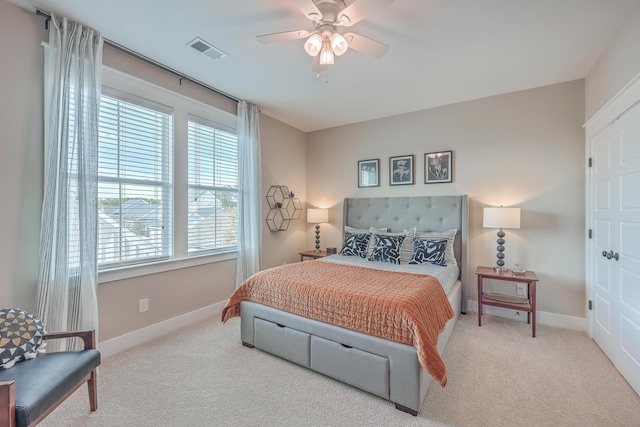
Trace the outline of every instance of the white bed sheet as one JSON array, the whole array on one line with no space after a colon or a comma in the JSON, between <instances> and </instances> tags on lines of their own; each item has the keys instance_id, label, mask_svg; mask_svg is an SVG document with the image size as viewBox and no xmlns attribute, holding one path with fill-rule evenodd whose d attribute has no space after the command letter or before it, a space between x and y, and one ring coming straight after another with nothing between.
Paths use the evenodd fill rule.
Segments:
<instances>
[{"instance_id":1,"label":"white bed sheet","mask_svg":"<svg viewBox=\"0 0 640 427\"><path fill-rule=\"evenodd\" d=\"M418 274L424 274L433 276L437 278L447 295L455 283L459 275L459 267L454 265L440 266L428 263L422 264L393 264L384 262L370 261L365 258L354 256L345 256L337 254L317 259L316 261L337 263L387 271L394 271Z\"/></svg>"}]
</instances>

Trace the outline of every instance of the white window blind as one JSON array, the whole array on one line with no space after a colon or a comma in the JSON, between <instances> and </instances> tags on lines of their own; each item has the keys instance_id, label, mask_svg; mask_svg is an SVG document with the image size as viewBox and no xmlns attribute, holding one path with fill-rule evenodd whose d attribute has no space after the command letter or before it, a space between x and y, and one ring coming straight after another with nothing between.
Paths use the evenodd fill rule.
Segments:
<instances>
[{"instance_id":1,"label":"white window blind","mask_svg":"<svg viewBox=\"0 0 640 427\"><path fill-rule=\"evenodd\" d=\"M188 250L189 254L211 251L237 246L238 208L238 153L237 136L235 131L191 115L188 124Z\"/></svg>"},{"instance_id":2,"label":"white window blind","mask_svg":"<svg viewBox=\"0 0 640 427\"><path fill-rule=\"evenodd\" d=\"M172 184L172 153L173 149L172 108L108 88L103 88L99 128L98 180L99 224L98 249L98 264L100 269L110 268L171 257L173 245Z\"/></svg>"}]
</instances>

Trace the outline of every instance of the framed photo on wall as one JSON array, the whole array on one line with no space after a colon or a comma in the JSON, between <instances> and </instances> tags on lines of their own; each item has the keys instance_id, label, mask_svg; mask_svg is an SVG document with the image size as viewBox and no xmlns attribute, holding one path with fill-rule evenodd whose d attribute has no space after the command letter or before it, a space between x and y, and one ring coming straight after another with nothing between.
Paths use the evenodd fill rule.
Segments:
<instances>
[{"instance_id":1,"label":"framed photo on wall","mask_svg":"<svg viewBox=\"0 0 640 427\"><path fill-rule=\"evenodd\" d=\"M452 182L453 176L453 156L452 151L443 151L439 152L425 153L425 184L442 183L448 183Z\"/></svg>"},{"instance_id":2,"label":"framed photo on wall","mask_svg":"<svg viewBox=\"0 0 640 427\"><path fill-rule=\"evenodd\" d=\"M375 187L379 186L379 159L370 159L368 160L364 160L358 161L358 187Z\"/></svg>"},{"instance_id":3,"label":"framed photo on wall","mask_svg":"<svg viewBox=\"0 0 640 427\"><path fill-rule=\"evenodd\" d=\"M407 156L389 157L389 185L410 185L414 184L414 155L405 155Z\"/></svg>"}]
</instances>

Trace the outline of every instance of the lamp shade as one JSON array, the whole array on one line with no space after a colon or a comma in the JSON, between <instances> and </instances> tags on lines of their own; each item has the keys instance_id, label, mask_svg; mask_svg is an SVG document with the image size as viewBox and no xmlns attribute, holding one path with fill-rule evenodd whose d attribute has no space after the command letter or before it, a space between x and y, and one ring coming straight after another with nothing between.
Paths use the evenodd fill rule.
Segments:
<instances>
[{"instance_id":1,"label":"lamp shade","mask_svg":"<svg viewBox=\"0 0 640 427\"><path fill-rule=\"evenodd\" d=\"M331 47L331 43L328 39L324 39L320 52L320 65L330 65L334 64L334 53Z\"/></svg>"},{"instance_id":2,"label":"lamp shade","mask_svg":"<svg viewBox=\"0 0 640 427\"><path fill-rule=\"evenodd\" d=\"M340 56L345 53L348 49L348 44L345 38L338 32L334 32L330 37L331 47L336 56Z\"/></svg>"},{"instance_id":3,"label":"lamp shade","mask_svg":"<svg viewBox=\"0 0 640 427\"><path fill-rule=\"evenodd\" d=\"M328 223L328 209L314 208L316 209L307 209L307 223Z\"/></svg>"},{"instance_id":4,"label":"lamp shade","mask_svg":"<svg viewBox=\"0 0 640 427\"><path fill-rule=\"evenodd\" d=\"M520 228L520 216L521 208L487 207L484 208L483 223L483 227L488 228Z\"/></svg>"},{"instance_id":5,"label":"lamp shade","mask_svg":"<svg viewBox=\"0 0 640 427\"><path fill-rule=\"evenodd\" d=\"M322 36L317 33L313 33L308 39L305 43L304 48L305 50L310 56L315 57L320 51L322 47L323 41Z\"/></svg>"}]
</instances>

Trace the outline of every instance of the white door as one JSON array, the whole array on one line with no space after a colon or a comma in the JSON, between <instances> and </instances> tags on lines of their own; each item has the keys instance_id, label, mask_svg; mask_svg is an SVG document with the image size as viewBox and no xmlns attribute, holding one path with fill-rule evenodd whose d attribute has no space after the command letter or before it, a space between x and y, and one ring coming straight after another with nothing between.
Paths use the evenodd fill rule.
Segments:
<instances>
[{"instance_id":1,"label":"white door","mask_svg":"<svg viewBox=\"0 0 640 427\"><path fill-rule=\"evenodd\" d=\"M591 139L591 152L593 163L591 170L591 208L594 233L590 250L591 255L593 316L593 337L631 386L640 394L640 106L636 106Z\"/></svg>"}]
</instances>

